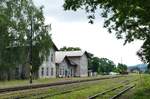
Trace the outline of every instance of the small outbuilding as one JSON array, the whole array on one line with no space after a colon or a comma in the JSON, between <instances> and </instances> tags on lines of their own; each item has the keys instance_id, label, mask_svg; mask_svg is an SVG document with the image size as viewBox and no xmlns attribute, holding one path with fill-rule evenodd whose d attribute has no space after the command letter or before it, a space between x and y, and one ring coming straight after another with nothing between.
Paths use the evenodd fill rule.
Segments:
<instances>
[{"instance_id":1,"label":"small outbuilding","mask_svg":"<svg viewBox=\"0 0 150 99\"><path fill-rule=\"evenodd\" d=\"M77 65L69 60L67 56L63 56L65 57L59 55L56 51L55 64L56 62L56 77L74 77L75 75L75 69Z\"/></svg>"},{"instance_id":2,"label":"small outbuilding","mask_svg":"<svg viewBox=\"0 0 150 99\"><path fill-rule=\"evenodd\" d=\"M62 60L63 58L67 57L71 64L75 64L75 66L70 66L71 70L70 68L70 73L72 70L73 74L71 74L77 77L87 77L88 75L88 53L85 51L57 51L56 54L57 56L61 57Z\"/></svg>"}]
</instances>

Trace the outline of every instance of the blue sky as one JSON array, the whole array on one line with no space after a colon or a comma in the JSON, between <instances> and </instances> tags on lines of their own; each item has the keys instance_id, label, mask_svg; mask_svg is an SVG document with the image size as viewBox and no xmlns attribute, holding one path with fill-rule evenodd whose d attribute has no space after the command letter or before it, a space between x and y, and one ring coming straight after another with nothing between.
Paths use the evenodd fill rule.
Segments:
<instances>
[{"instance_id":1,"label":"blue sky","mask_svg":"<svg viewBox=\"0 0 150 99\"><path fill-rule=\"evenodd\" d=\"M52 31L50 32L52 35L53 40L59 48L63 47L64 46L79 47L83 50L84 50L88 51L99 57L104 57L109 59L113 61L117 64L117 63L122 61L122 63L129 65L129 66L141 63L141 62L136 54L142 44L142 41L136 41L131 43L124 46L123 47L124 40L118 40L115 38L115 34L108 34L107 29L103 28L103 25L104 19L99 16L98 16L93 25L92 25L88 23L87 14L82 10L76 11L78 12L68 11L64 11L62 6L64 1L65 0L33 0L36 6L40 6L43 5L44 7L45 24L52 24Z\"/></svg>"}]
</instances>

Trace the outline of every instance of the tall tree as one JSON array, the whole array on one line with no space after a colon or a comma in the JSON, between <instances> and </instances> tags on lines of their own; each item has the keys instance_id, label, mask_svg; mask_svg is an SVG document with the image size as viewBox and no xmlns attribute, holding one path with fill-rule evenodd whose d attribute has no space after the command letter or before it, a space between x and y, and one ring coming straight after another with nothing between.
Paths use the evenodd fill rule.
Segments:
<instances>
[{"instance_id":1,"label":"tall tree","mask_svg":"<svg viewBox=\"0 0 150 99\"><path fill-rule=\"evenodd\" d=\"M89 69L93 71L94 72L96 72L100 74L110 74L108 73L114 71L115 67L115 66L114 62L106 58L92 57L89 59L90 64L89 65Z\"/></svg>"},{"instance_id":2,"label":"tall tree","mask_svg":"<svg viewBox=\"0 0 150 99\"><path fill-rule=\"evenodd\" d=\"M38 8L33 4L32 0L0 0L0 70L4 69L6 70L14 67L17 65L22 64L27 62L28 58L28 54L29 42L31 30L31 20L33 16L33 27L34 33L32 38L33 42L33 50L37 50L33 52L33 55L34 57L36 53L36 59L38 58L39 59L37 60L33 60L33 65L33 69L36 68L38 68L42 62L47 57L49 52L49 48L51 47L51 37L47 29L44 24L43 7ZM37 63L37 61L40 63L38 64L34 64L35 63Z\"/></svg>"},{"instance_id":3,"label":"tall tree","mask_svg":"<svg viewBox=\"0 0 150 99\"><path fill-rule=\"evenodd\" d=\"M150 48L149 50L150 42L149 44L150 38L150 0L143 0L145 1L137 0L65 0L64 7L65 10L71 10L76 11L81 8L81 9L85 9L85 11L89 14L88 18L91 20L88 22L92 23L95 18L95 13L101 13L101 16L105 18L104 27L107 28L110 33L115 32L116 37L119 39L125 39L125 45L128 41L129 43L131 42L135 40L135 39L144 40L144 43L138 54L141 58L143 60L147 63L150 64Z\"/></svg>"},{"instance_id":4,"label":"tall tree","mask_svg":"<svg viewBox=\"0 0 150 99\"><path fill-rule=\"evenodd\" d=\"M94 54L93 54L89 52L87 52L89 57L88 58L88 70L92 70L93 66L93 64L92 61L93 63Z\"/></svg>"},{"instance_id":5,"label":"tall tree","mask_svg":"<svg viewBox=\"0 0 150 99\"><path fill-rule=\"evenodd\" d=\"M107 74L108 74L114 70L115 69L115 65L114 62L106 58L100 58L99 66L99 70L102 70L98 72L101 72Z\"/></svg>"},{"instance_id":6,"label":"tall tree","mask_svg":"<svg viewBox=\"0 0 150 99\"><path fill-rule=\"evenodd\" d=\"M93 57L91 60L91 67L90 67L93 72L98 72L99 64L99 58L97 57Z\"/></svg>"},{"instance_id":7,"label":"tall tree","mask_svg":"<svg viewBox=\"0 0 150 99\"><path fill-rule=\"evenodd\" d=\"M120 74L125 74L127 71L127 65L119 63L118 62L117 69Z\"/></svg>"}]
</instances>

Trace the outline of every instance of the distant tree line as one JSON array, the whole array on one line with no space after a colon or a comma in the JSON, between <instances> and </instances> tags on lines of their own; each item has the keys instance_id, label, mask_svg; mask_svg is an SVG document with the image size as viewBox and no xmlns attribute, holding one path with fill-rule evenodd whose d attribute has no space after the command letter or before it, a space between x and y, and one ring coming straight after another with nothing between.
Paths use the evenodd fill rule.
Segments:
<instances>
[{"instance_id":1,"label":"distant tree line","mask_svg":"<svg viewBox=\"0 0 150 99\"><path fill-rule=\"evenodd\" d=\"M95 57L93 54L89 53L90 54L90 58L88 59L89 65L88 66L89 70L92 70L92 72L97 72L99 74L109 74L111 72L116 72L121 74L125 74L127 71L127 65L119 63L117 64L119 65L115 65L115 63L113 61L106 58L103 58Z\"/></svg>"},{"instance_id":2,"label":"distant tree line","mask_svg":"<svg viewBox=\"0 0 150 99\"><path fill-rule=\"evenodd\" d=\"M60 48L60 51L77 51L82 50L78 47L69 47L63 46L65 47Z\"/></svg>"}]
</instances>

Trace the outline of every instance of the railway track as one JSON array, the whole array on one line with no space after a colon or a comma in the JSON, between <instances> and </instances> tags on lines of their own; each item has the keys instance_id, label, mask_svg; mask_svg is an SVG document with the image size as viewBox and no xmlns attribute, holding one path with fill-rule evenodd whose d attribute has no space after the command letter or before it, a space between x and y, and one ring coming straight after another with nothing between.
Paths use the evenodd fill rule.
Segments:
<instances>
[{"instance_id":1,"label":"railway track","mask_svg":"<svg viewBox=\"0 0 150 99\"><path fill-rule=\"evenodd\" d=\"M13 97L11 98L15 99L13 98L17 99L15 98L22 99L26 99L32 97L32 99L34 98L35 99L43 99L48 97L52 97L58 95L69 93L75 91L82 90L88 88L87 86L81 87L79 86L81 85L75 85L71 86L68 90L68 88L65 89L63 87L60 91L60 88L59 91L53 92L51 92L51 93L47 91L48 92L37 93L31 94L27 96L23 96ZM66 85L66 87L70 87L68 86Z\"/></svg>"},{"instance_id":2,"label":"railway track","mask_svg":"<svg viewBox=\"0 0 150 99\"><path fill-rule=\"evenodd\" d=\"M59 86L55 85L46 87L46 88L50 89L54 87L59 87L58 89L60 91L53 92L45 91L41 91L40 89L40 94L38 91L30 94L26 95L26 92L23 92L22 95L14 96L12 96L11 99L40 99L50 98L54 99L52 98L58 95L61 95L77 91L83 90L87 88L91 89L88 87L91 86L89 83L97 82L95 84L102 80L103 79L108 79L119 78L117 77L108 77L110 78L106 78L98 79L98 77L95 81L95 79L89 80L85 80L81 81L81 80L75 83L71 83L59 84ZM125 80L120 81L119 79L114 80L116 83L121 84L121 83L127 85L130 83L128 82L132 82L136 80L129 79L129 78ZM67 88L65 89L60 87L61 86L63 86ZM81 84L86 85L88 86L86 86L80 87L83 85ZM68 89L69 86L72 86L73 84L73 87L71 87ZM10 98L2 98L5 99L10 99ZM126 77L124 76L118 76L121 77ZM45 90L45 86L43 89ZM87 85L86 83L87 81ZM94 97L93 99L95 99Z\"/></svg>"},{"instance_id":3,"label":"railway track","mask_svg":"<svg viewBox=\"0 0 150 99\"><path fill-rule=\"evenodd\" d=\"M85 86L81 88L76 87L70 90L63 90L65 91L55 93L42 96L41 97L37 96L39 98L34 98L37 99L43 99L53 97L53 96L65 94L77 91L79 91L89 88L88 84L87 86ZM126 80L124 81L119 82L121 85L121 83L126 85L127 84L130 82L132 82L136 80L130 81L131 80ZM115 89L120 88L124 86L122 85L120 86L119 86L115 88L111 89L112 90L117 90ZM115 99L114 97L113 99Z\"/></svg>"},{"instance_id":4,"label":"railway track","mask_svg":"<svg viewBox=\"0 0 150 99\"><path fill-rule=\"evenodd\" d=\"M110 98L112 99L116 99L129 90L134 87L135 87L135 83L134 85L132 85L122 90L117 94Z\"/></svg>"},{"instance_id":5,"label":"railway track","mask_svg":"<svg viewBox=\"0 0 150 99\"><path fill-rule=\"evenodd\" d=\"M50 93L49 92L46 92L47 93L31 94L30 96L19 97L19 99L27 99L27 98L31 98L32 97L32 99L45 99L45 98L52 98L53 99L52 97L58 96L57 95L63 95L63 94L67 94L72 92L79 91L89 88L90 84L86 84L86 86L83 86L83 85L85 85L84 83L83 85L74 85L74 87L71 87L70 89L64 89L58 92ZM121 81L120 83L123 83L125 84L131 80L125 80L125 81ZM95 84L99 82L96 82L96 83L92 83ZM80 87L80 86L83 86L83 87ZM116 83L117 81L115 81ZM120 87L122 87L121 85ZM67 87L67 84L66 87ZM119 83L118 84L119 84ZM16 97L15 98L16 98Z\"/></svg>"},{"instance_id":6,"label":"railway track","mask_svg":"<svg viewBox=\"0 0 150 99\"><path fill-rule=\"evenodd\" d=\"M22 86L7 88L1 88L0 90L0 94L5 93L16 91L26 90L31 89L41 88L53 86L61 85L68 84L77 83L91 81L99 80L110 79L122 77L126 77L124 76L113 76L109 77L104 77L100 78L88 79L79 80L67 81L58 82L45 84L41 84L31 85Z\"/></svg>"},{"instance_id":7,"label":"railway track","mask_svg":"<svg viewBox=\"0 0 150 99\"><path fill-rule=\"evenodd\" d=\"M87 88L93 84L97 84L100 82L98 81L92 81L88 82L76 83L71 84L61 85L60 86L48 87L48 89L58 89L53 92L46 91L46 92L41 91L41 93L33 93L26 95L25 96L23 92L22 95L18 96L12 96L9 98L5 98L6 99L10 99L10 98L13 99L31 99L32 96L32 99L43 99L56 96L59 95L65 94L77 91L83 90Z\"/></svg>"},{"instance_id":8,"label":"railway track","mask_svg":"<svg viewBox=\"0 0 150 99\"><path fill-rule=\"evenodd\" d=\"M76 88L68 90L63 90L65 91L55 93L42 96L37 98L38 99L44 99L49 97L53 97L53 96L65 94L70 93L76 91L83 90L89 87L83 87L81 88Z\"/></svg>"},{"instance_id":9,"label":"railway track","mask_svg":"<svg viewBox=\"0 0 150 99\"><path fill-rule=\"evenodd\" d=\"M122 85L116 87L110 88L102 92L100 92L92 96L89 96L88 99L117 99L118 98L123 94L128 91L132 88L135 87L136 84L130 84L133 82L138 80L136 79L137 80L129 81L131 80L126 80L122 82Z\"/></svg>"},{"instance_id":10,"label":"railway track","mask_svg":"<svg viewBox=\"0 0 150 99\"><path fill-rule=\"evenodd\" d=\"M63 94L68 93L70 93L76 91L82 90L88 88L88 87L93 85L94 83L94 85L99 84L99 82L103 79L99 79L95 80L92 79L89 81L90 80L86 81L88 80L84 81L86 80L82 81L78 81L78 83L60 84L61 85L50 86L42 88L33 89L29 90L24 90L13 92L4 93L0 94L0 97L8 97L6 98L2 98L5 99L29 99L29 98L32 99L29 97L37 97L35 98L31 98L34 99L44 99L41 97L50 97ZM118 79L120 82L120 78L119 77L124 77L122 78L121 78L122 80L125 77L128 77L126 76L118 76L116 77L102 78L105 79L115 79L115 78L117 79L113 81L117 82ZM49 92L51 91L47 91L50 89L57 89L55 93L55 91L53 92L54 91ZM82 86L83 86L85 87L79 88ZM86 86L84 85L88 85ZM62 86L64 87L61 87ZM75 87L72 87L73 86Z\"/></svg>"}]
</instances>

